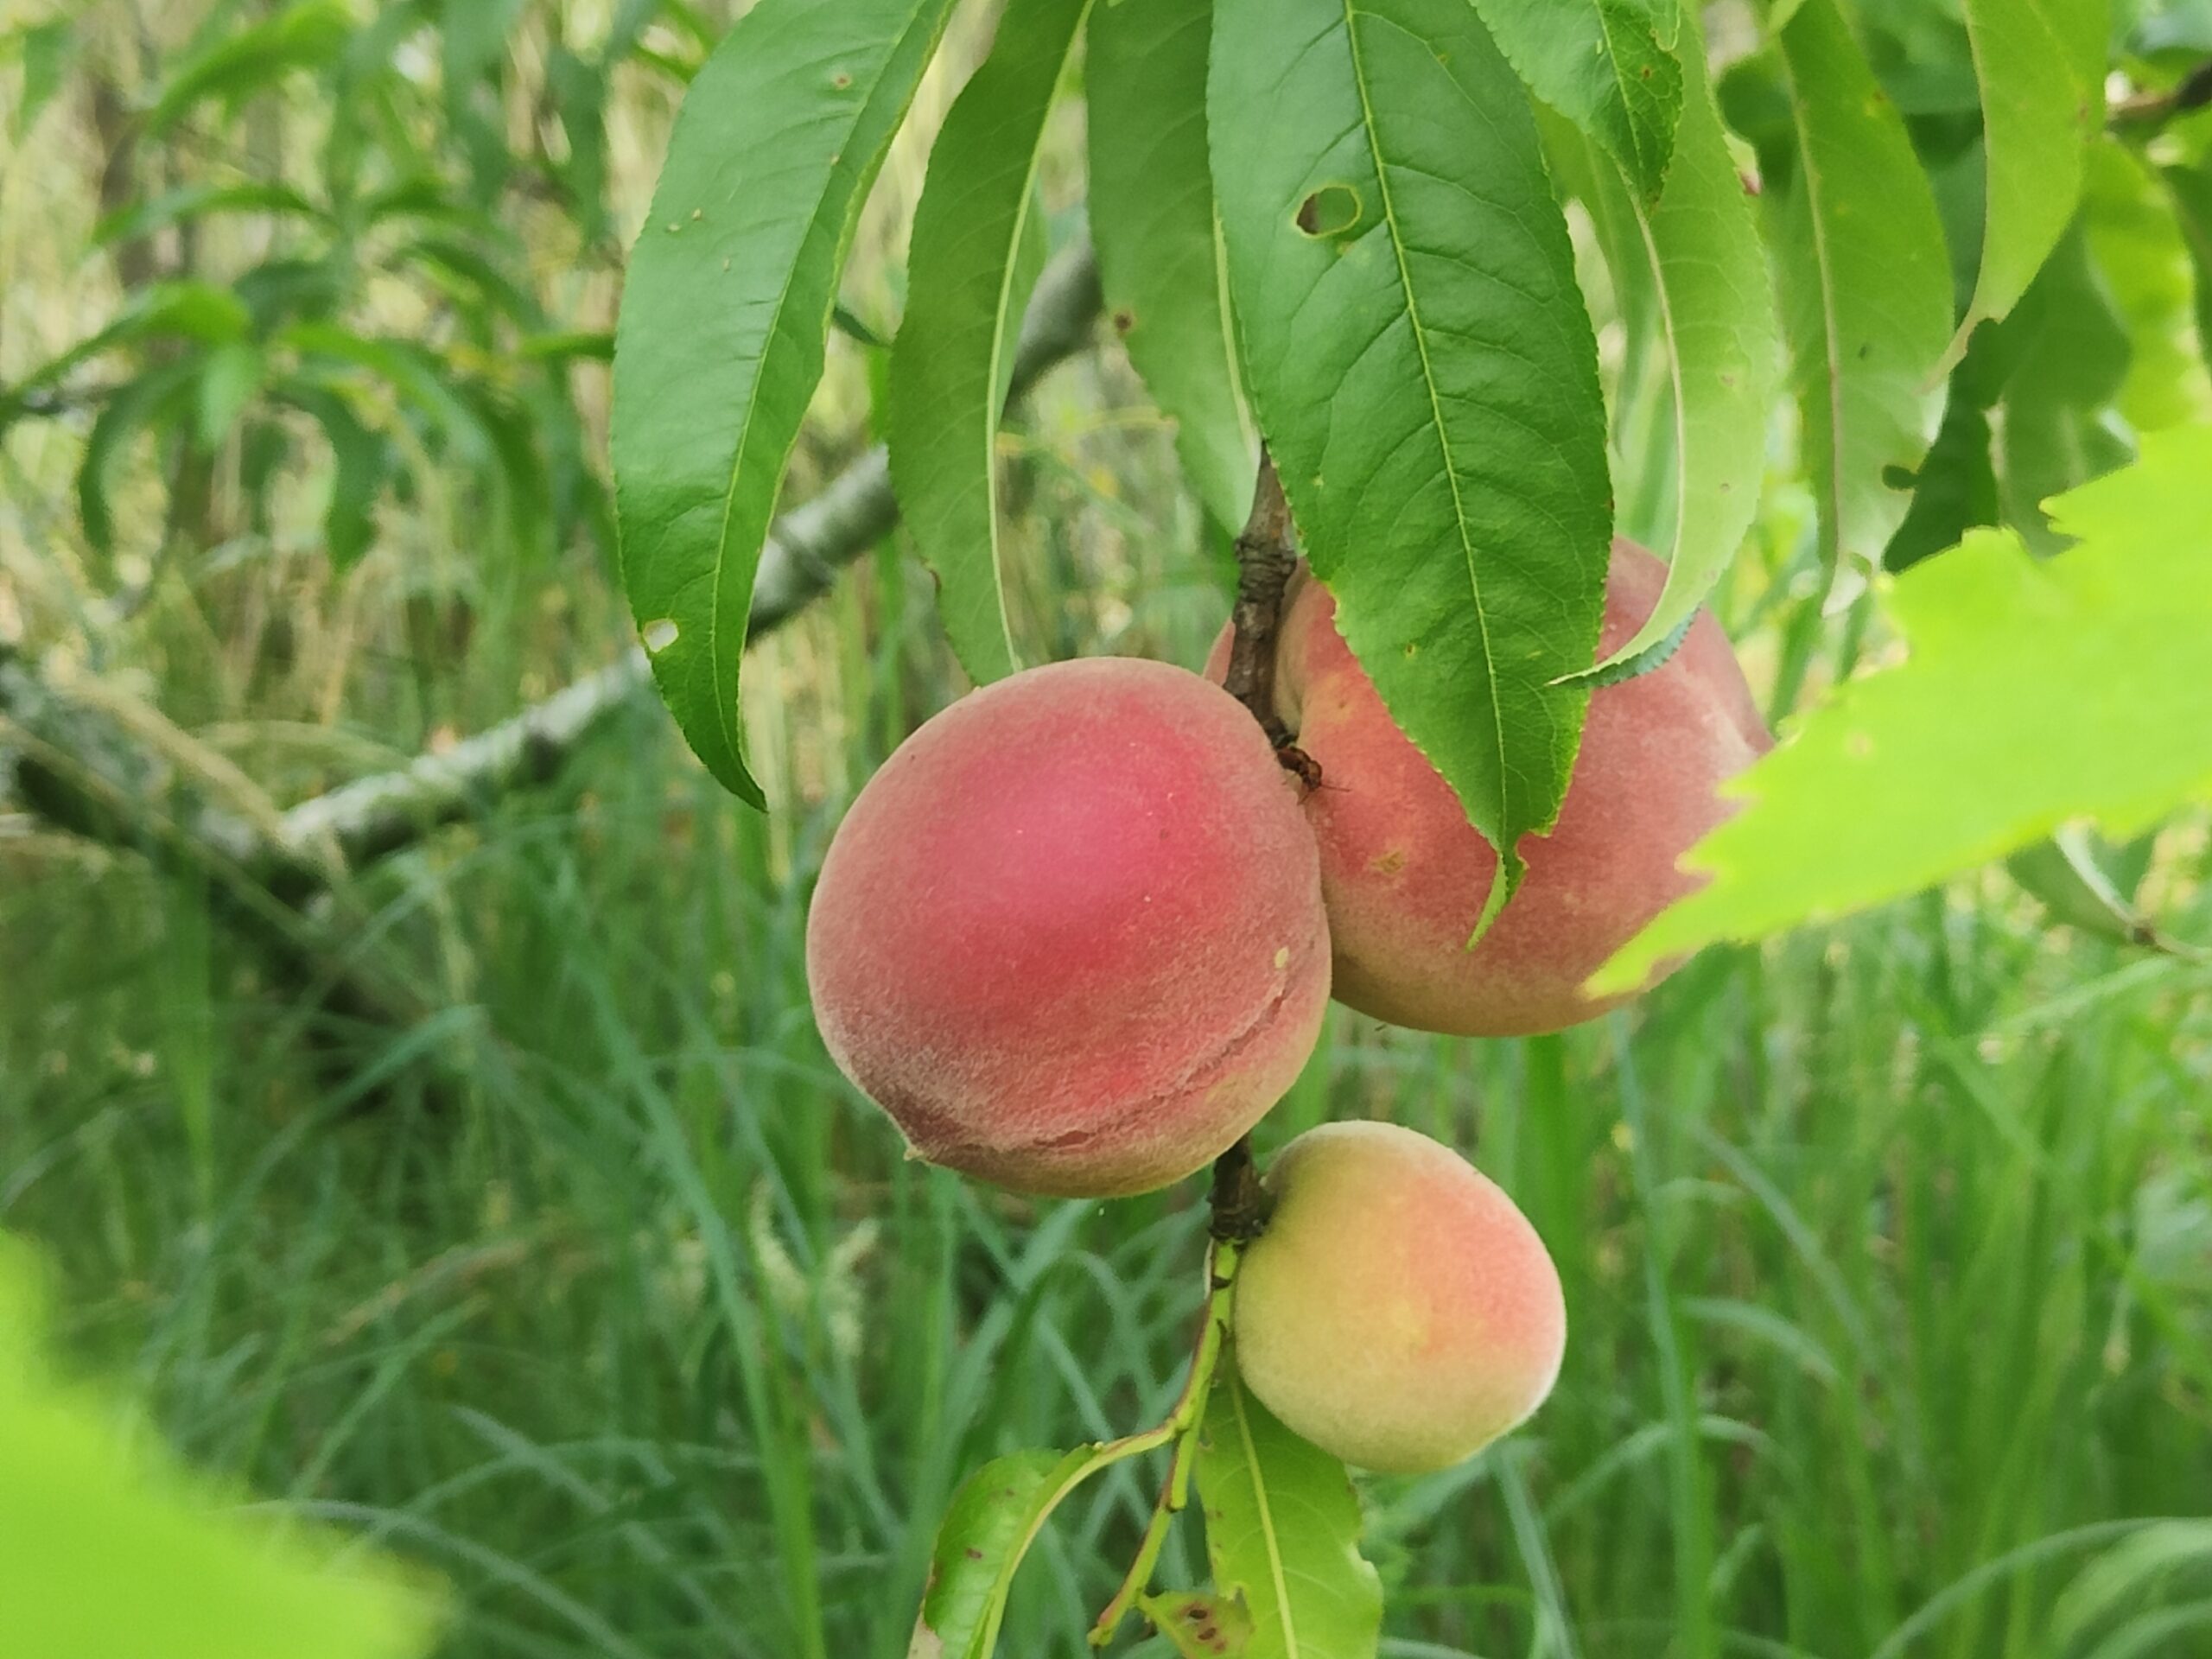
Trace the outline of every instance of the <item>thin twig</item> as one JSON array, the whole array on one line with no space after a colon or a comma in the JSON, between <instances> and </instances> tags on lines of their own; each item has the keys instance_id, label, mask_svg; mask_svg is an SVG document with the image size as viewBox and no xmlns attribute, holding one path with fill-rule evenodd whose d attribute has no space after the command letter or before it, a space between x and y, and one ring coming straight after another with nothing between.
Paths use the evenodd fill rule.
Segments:
<instances>
[{"instance_id":1,"label":"thin twig","mask_svg":"<svg viewBox=\"0 0 2212 1659\"><path fill-rule=\"evenodd\" d=\"M2117 130L2132 131L2161 128L2180 116L2212 105L2212 60L2201 64L2174 87L2164 92L2139 93L2113 105L2109 116L2109 125Z\"/></svg>"},{"instance_id":2,"label":"thin twig","mask_svg":"<svg viewBox=\"0 0 2212 1659\"><path fill-rule=\"evenodd\" d=\"M1253 715L1287 767L1309 778L1313 763L1297 748L1274 702L1275 661L1285 595L1298 560L1294 526L1275 466L1264 448L1259 460L1251 513L1235 545L1238 565L1238 588L1231 619L1233 639L1224 687ZM1265 1225L1269 1203L1247 1136L1241 1139L1215 1161L1211 1200L1211 1235L1218 1242L1240 1243L1258 1236Z\"/></svg>"}]
</instances>

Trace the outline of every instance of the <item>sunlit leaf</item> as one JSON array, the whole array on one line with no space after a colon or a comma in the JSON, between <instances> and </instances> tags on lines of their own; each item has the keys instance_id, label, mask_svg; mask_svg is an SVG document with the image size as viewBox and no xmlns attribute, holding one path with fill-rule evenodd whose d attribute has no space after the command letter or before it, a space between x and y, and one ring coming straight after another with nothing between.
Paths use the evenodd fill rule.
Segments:
<instances>
[{"instance_id":1,"label":"sunlit leaf","mask_svg":"<svg viewBox=\"0 0 2212 1659\"><path fill-rule=\"evenodd\" d=\"M2143 461L2054 503L2054 520L2079 546L2038 562L2015 536L1988 530L1897 576L1886 598L1909 651L1904 663L1847 683L1733 787L1749 804L1685 860L1713 879L1695 895L1663 914L1596 976L1599 987L1631 987L1657 960L1721 938L1751 939L1896 898L2024 847L2077 818L2093 819L2118 838L2139 833L2183 801L2212 794L2212 673L2206 672L2206 642L2212 639L2212 516L2204 512L2205 480L2212 475L2212 427L2188 427L2149 439Z\"/></svg>"},{"instance_id":2,"label":"sunlit leaf","mask_svg":"<svg viewBox=\"0 0 2212 1659\"><path fill-rule=\"evenodd\" d=\"M0 1601L10 1659L410 1659L429 1649L435 1624L431 1600L379 1565L334 1566L328 1540L234 1515L232 1503L180 1471L139 1429L118 1421L94 1397L54 1381L38 1351L37 1324L22 1257L0 1238Z\"/></svg>"}]
</instances>

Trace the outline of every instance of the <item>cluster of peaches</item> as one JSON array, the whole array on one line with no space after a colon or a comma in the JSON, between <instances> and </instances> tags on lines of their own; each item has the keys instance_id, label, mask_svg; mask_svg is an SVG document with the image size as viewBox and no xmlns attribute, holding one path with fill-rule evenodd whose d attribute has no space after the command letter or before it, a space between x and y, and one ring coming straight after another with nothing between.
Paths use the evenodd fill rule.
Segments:
<instances>
[{"instance_id":1,"label":"cluster of peaches","mask_svg":"<svg viewBox=\"0 0 2212 1659\"><path fill-rule=\"evenodd\" d=\"M1602 1011L1581 989L1589 974L1688 886L1676 861L1725 812L1715 789L1769 743L1729 643L1704 613L1662 669L1592 694L1580 757L1554 833L1529 840L1522 890L1471 951L1497 860L1446 784L1397 728L1338 632L1327 590L1301 571L1284 609L1274 681L1278 717L1316 768L1294 776L1248 710L1220 688L1226 639L1207 677L1154 661L1088 658L1033 669L974 692L920 728L862 790L829 849L808 925L808 975L820 1031L841 1069L892 1116L920 1158L1022 1192L1082 1198L1137 1194L1186 1178L1236 1143L1290 1087L1314 1048L1327 1000L1418 1030L1490 1037L1555 1031ZM1387 1471L1427 1471L1462 1460L1532 1414L1557 1377L1567 1323L1557 1270L1531 1225L1504 1194L1451 1148L1408 1129L1363 1122L1326 1125L1292 1141L1269 1170L1270 1220L1243 1253L1231 1317L1236 1363L1249 1388L1290 1428L1352 1465ZM1626 639L1657 602L1664 565L1624 542L1612 555L1602 647Z\"/></svg>"}]
</instances>

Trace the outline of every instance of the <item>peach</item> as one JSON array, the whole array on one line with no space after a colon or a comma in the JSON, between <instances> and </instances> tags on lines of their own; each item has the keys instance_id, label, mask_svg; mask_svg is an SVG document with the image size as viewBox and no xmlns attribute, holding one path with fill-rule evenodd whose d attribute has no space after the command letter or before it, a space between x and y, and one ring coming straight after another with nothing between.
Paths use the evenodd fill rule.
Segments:
<instances>
[{"instance_id":1,"label":"peach","mask_svg":"<svg viewBox=\"0 0 2212 1659\"><path fill-rule=\"evenodd\" d=\"M1334 601L1320 583L1301 569L1289 594L1277 658L1277 712L1321 772L1305 808L1318 840L1334 951L1334 995L1347 1006L1400 1026L1459 1035L1510 1036L1551 1032L1592 1018L1626 998L1588 999L1582 983L1646 923L1697 885L1676 861L1727 814L1715 787L1771 746L1729 642L1709 612L1700 611L1676 654L1660 670L1592 693L1580 754L1554 830L1522 842L1528 873L1517 893L1473 951L1465 949L1481 912L1497 861L1446 784L1400 730L1334 626ZM1613 544L1600 652L1627 640L1656 606L1667 574L1663 562L1624 539ZM1225 643L1217 645L1211 671L1217 679L1227 664Z\"/></svg>"},{"instance_id":2,"label":"peach","mask_svg":"<svg viewBox=\"0 0 2212 1659\"><path fill-rule=\"evenodd\" d=\"M808 923L806 965L817 1024L837 1065L896 1121L918 1156L1013 1189L1046 1195L1103 1197L1153 1190L1191 1173L1239 1138L1289 1087L1313 1046L1328 997L1329 949L1314 846L1288 778L1249 713L1204 678L1164 663L1100 658L1037 667L976 691L925 723L899 748L856 798L826 855Z\"/></svg>"},{"instance_id":3,"label":"peach","mask_svg":"<svg viewBox=\"0 0 2212 1659\"><path fill-rule=\"evenodd\" d=\"M1381 1472L1425 1473L1458 1464L1528 1419L1549 1394L1562 1363L1567 1324L1560 1282L1551 1258L1532 1226L1503 1192L1447 1146L1402 1127L1363 1122L1326 1124L1296 1139L1275 1159L1267 1180L1276 1204L1265 1232L1246 1248L1235 1287L1231 1320L1237 1367L1254 1393L1287 1427L1343 1461Z\"/></svg>"}]
</instances>

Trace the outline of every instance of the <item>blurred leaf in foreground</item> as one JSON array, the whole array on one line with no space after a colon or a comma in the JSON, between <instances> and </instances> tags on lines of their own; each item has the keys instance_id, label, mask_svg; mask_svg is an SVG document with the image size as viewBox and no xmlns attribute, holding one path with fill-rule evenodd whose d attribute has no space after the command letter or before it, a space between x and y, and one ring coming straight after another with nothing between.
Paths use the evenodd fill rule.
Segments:
<instances>
[{"instance_id":1,"label":"blurred leaf in foreground","mask_svg":"<svg viewBox=\"0 0 2212 1659\"><path fill-rule=\"evenodd\" d=\"M410 1659L428 1649L435 1624L430 1601L385 1568L332 1566L312 1535L222 1513L224 1502L187 1476L141 1434L127 1434L96 1400L52 1382L40 1361L32 1276L22 1255L0 1236L0 1649L13 1659Z\"/></svg>"},{"instance_id":2,"label":"blurred leaf in foreground","mask_svg":"<svg viewBox=\"0 0 2212 1659\"><path fill-rule=\"evenodd\" d=\"M1713 873L1711 884L1655 921L1592 980L1599 990L1634 985L1656 960L1723 938L1749 940L1908 894L1955 873L2005 855L2077 818L2093 818L2117 838L2133 836L2189 798L2212 794L2212 426L2152 435L2139 462L2050 503L2055 527L2080 545L2039 563L2012 533L1977 531L1956 550L1913 566L1889 588L1888 605L1910 652L1904 663L1846 685L1732 788L1750 804L1687 856L1689 868Z\"/></svg>"}]
</instances>

